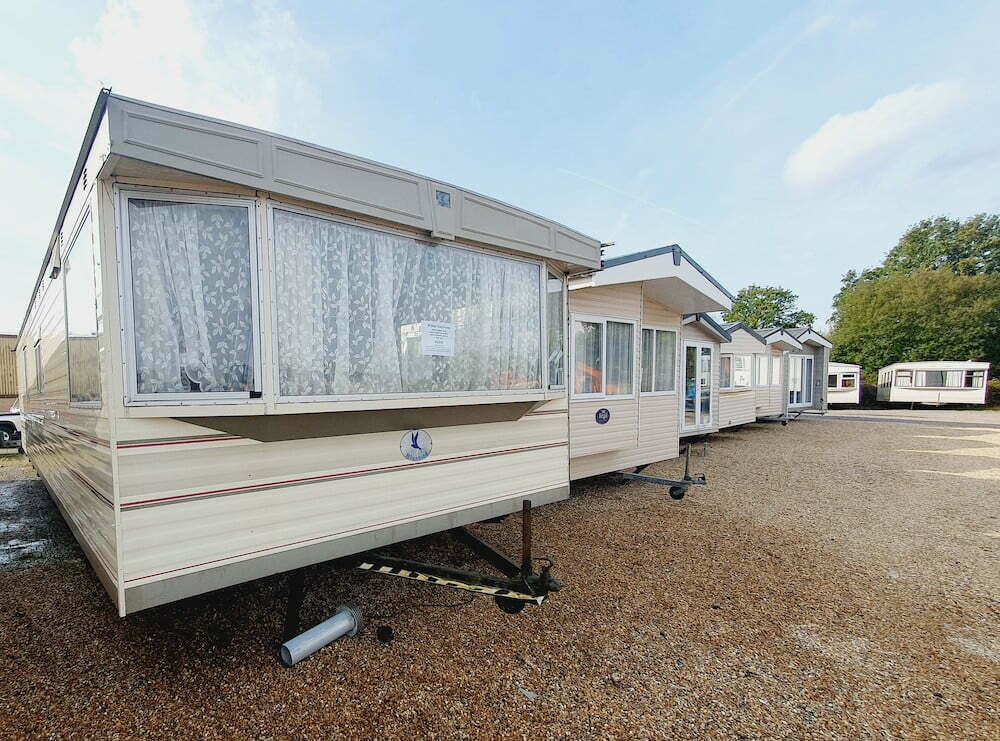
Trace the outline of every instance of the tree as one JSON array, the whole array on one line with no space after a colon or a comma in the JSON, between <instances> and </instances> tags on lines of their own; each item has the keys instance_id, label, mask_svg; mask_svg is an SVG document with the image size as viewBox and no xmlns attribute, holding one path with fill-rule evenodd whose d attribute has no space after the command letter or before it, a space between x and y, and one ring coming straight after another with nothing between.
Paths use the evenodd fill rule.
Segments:
<instances>
[{"instance_id":1,"label":"tree","mask_svg":"<svg viewBox=\"0 0 1000 741\"><path fill-rule=\"evenodd\" d=\"M814 314L798 309L798 296L790 290L779 287L750 285L740 290L731 310L724 314L724 320L728 322L742 322L752 328L775 327L788 327L810 325L817 319Z\"/></svg>"},{"instance_id":2,"label":"tree","mask_svg":"<svg viewBox=\"0 0 1000 741\"><path fill-rule=\"evenodd\" d=\"M838 361L860 363L869 379L881 367L896 362L924 360L986 360L996 365L1000 360L1000 274L963 275L946 269L925 269L910 273L892 273L876 281L861 282L840 293L836 310L836 320L830 338L834 345L833 358Z\"/></svg>"}]
</instances>

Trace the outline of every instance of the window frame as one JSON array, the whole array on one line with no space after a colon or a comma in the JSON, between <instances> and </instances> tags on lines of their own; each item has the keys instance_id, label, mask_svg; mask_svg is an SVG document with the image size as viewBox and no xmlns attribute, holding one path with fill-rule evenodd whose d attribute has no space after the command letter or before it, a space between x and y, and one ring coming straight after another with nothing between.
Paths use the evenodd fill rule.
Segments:
<instances>
[{"instance_id":1,"label":"window frame","mask_svg":"<svg viewBox=\"0 0 1000 741\"><path fill-rule=\"evenodd\" d=\"M568 336L571 355L570 363L574 377L567 376L571 398L585 400L596 400L600 399L615 400L635 399L640 385L639 370L639 363L635 362L637 347L637 335L636 328L640 325L636 319L607 316L571 313L569 323L570 336L576 321L601 324L601 328L602 391L597 393L575 393L576 351L575 342ZM626 395L616 394L607 394L607 325L608 321L632 325L632 392Z\"/></svg>"},{"instance_id":2,"label":"window frame","mask_svg":"<svg viewBox=\"0 0 1000 741\"><path fill-rule=\"evenodd\" d=\"M100 399L93 401L72 401L72 365L70 359L69 305L67 285L69 270L62 269L62 281L64 312L64 324L66 344L67 379L67 400L70 407L79 408L102 409L105 392L100 361L100 350L98 349L98 366L97 370L98 378L101 382L100 391ZM87 220L91 223L91 251L99 250L97 227L95 222L93 209L88 205L84 210L76 225L71 237L68 241L69 247L67 252L60 257L65 269L77 246L77 241ZM100 329L101 319L95 299L94 311L95 325L99 329L94 338L100 342ZM98 286L96 282L100 278L95 271L95 266L92 260L91 269L91 276L95 283L94 288L95 298L98 292Z\"/></svg>"},{"instance_id":3,"label":"window frame","mask_svg":"<svg viewBox=\"0 0 1000 741\"><path fill-rule=\"evenodd\" d=\"M649 324L643 324L639 327L638 338L638 345L640 361L637 368L638 382L635 386L641 396L663 396L676 395L678 386L678 351L680 333L677 329L665 325ZM656 380L656 360L658 356L656 331L669 332L674 334L674 349L673 390L655 390ZM653 347L654 363L652 367L653 372L651 379L653 391L641 391L642 369L644 361L644 355L642 351L642 333L645 329L653 331ZM620 321L615 318L611 321Z\"/></svg>"},{"instance_id":4,"label":"window frame","mask_svg":"<svg viewBox=\"0 0 1000 741\"><path fill-rule=\"evenodd\" d=\"M264 206L267 231L267 255L269 267L268 285L270 292L270 342L274 359L269 369L275 404L300 404L349 401L392 401L408 399L533 395L544 396L547 390L560 393L565 390L548 387L546 288L547 273L550 269L545 260L513 255L494 250L484 249L450 241L427 237L416 232L392 228L316 209L288 203L278 199L269 199ZM275 209L321 219L354 227L392 234L425 243L536 265L539 272L538 286L540 323L538 336L541 387L530 389L384 393L301 396L285 396L281 391L277 357L279 349L278 317L276 271L272 268L276 263L274 216ZM564 318L568 309L566 296L567 286L563 278L563 302ZM565 354L568 340L565 327L563 345Z\"/></svg>"},{"instance_id":5,"label":"window frame","mask_svg":"<svg viewBox=\"0 0 1000 741\"><path fill-rule=\"evenodd\" d=\"M134 186L122 187L115 185L118 272L123 352L122 366L125 406L137 407L217 405L222 404L261 404L262 380L262 356L263 334L261 325L260 257L259 198L226 194L216 194L150 186ZM139 393L136 367L134 313L131 252L127 201L131 199L168 201L177 203L234 206L248 208L248 232L251 322L251 335L254 377L252 391L226 392L176 392L159 394Z\"/></svg>"},{"instance_id":6,"label":"window frame","mask_svg":"<svg viewBox=\"0 0 1000 741\"><path fill-rule=\"evenodd\" d=\"M913 370L901 370L897 369L892 372L893 374L891 381L891 386L898 388L914 388L914 374ZM903 375L909 376L909 383L907 384L898 383Z\"/></svg>"},{"instance_id":7,"label":"window frame","mask_svg":"<svg viewBox=\"0 0 1000 741\"><path fill-rule=\"evenodd\" d=\"M766 387L770 385L771 371L771 354L766 353L753 353L754 361L752 388ZM759 376L760 366L762 360L765 366L765 370L762 380Z\"/></svg>"},{"instance_id":8,"label":"window frame","mask_svg":"<svg viewBox=\"0 0 1000 741\"><path fill-rule=\"evenodd\" d=\"M41 345L41 336L35 342L33 346L33 358L35 369L35 392L41 396L44 392L44 387L45 383L44 374L44 366L41 354L42 350Z\"/></svg>"},{"instance_id":9,"label":"window frame","mask_svg":"<svg viewBox=\"0 0 1000 741\"><path fill-rule=\"evenodd\" d=\"M543 267L543 284L545 288L543 296L542 318L543 330L543 343L542 348L544 352L543 371L543 385L546 390L564 392L568 389L569 375L567 346L568 338L568 324L566 320L568 316L568 289L566 276L546 263ZM546 302L549 294L547 287L548 280L557 278L561 280L562 286L561 292L563 325L562 330L563 345L562 350L562 360L564 384L551 384L549 376L548 349L548 315Z\"/></svg>"},{"instance_id":10,"label":"window frame","mask_svg":"<svg viewBox=\"0 0 1000 741\"><path fill-rule=\"evenodd\" d=\"M746 358L750 358L749 364L750 380L749 385L742 386L740 385L734 385L728 388L734 391L742 391L749 390L754 388L754 375L756 371L756 363L755 354L742 352L731 353L733 357L732 375L732 379L735 383L736 372L737 374L736 358L741 357ZM720 384L721 382L721 359L720 361Z\"/></svg>"},{"instance_id":11,"label":"window frame","mask_svg":"<svg viewBox=\"0 0 1000 741\"><path fill-rule=\"evenodd\" d=\"M720 353L719 358L719 386L720 392L725 391L727 392L736 390L738 387L732 385L735 367L735 353L730 352L728 353ZM730 359L729 379L730 383L729 385L722 385L723 375L723 363L726 358Z\"/></svg>"}]
</instances>

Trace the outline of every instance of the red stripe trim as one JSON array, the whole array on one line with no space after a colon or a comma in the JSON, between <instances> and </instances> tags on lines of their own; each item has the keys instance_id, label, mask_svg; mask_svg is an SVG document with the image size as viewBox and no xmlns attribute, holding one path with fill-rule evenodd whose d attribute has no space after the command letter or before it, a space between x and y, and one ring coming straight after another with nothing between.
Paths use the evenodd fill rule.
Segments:
<instances>
[{"instance_id":1,"label":"red stripe trim","mask_svg":"<svg viewBox=\"0 0 1000 741\"><path fill-rule=\"evenodd\" d=\"M366 528L357 528L353 530L341 531L299 540L284 544L268 547L187 566L179 567L151 574L125 579L124 583L146 579L221 562L240 558L268 551L273 551L314 541L328 539L356 532L362 532ZM432 511L415 516L380 523L375 527L389 527L399 523L414 519L429 517L444 512L456 509L451 507ZM496 497L492 497L468 503L474 506L491 501L515 498L521 496L530 495L534 490Z\"/></svg>"},{"instance_id":2,"label":"red stripe trim","mask_svg":"<svg viewBox=\"0 0 1000 741\"><path fill-rule=\"evenodd\" d=\"M186 444L237 440L244 439L239 436L222 436L220 437L158 442L140 443L122 445L118 445L116 449L125 449L149 447L154 447Z\"/></svg>"},{"instance_id":3,"label":"red stripe trim","mask_svg":"<svg viewBox=\"0 0 1000 741\"><path fill-rule=\"evenodd\" d=\"M299 478L260 483L242 486L217 489L130 502L121 505L121 510L154 503L179 500L224 493L241 492L305 482L316 482L370 473L387 472L425 465L444 463L519 452L543 449L568 445L565 441L525 447L479 453L387 466L353 470Z\"/></svg>"}]
</instances>

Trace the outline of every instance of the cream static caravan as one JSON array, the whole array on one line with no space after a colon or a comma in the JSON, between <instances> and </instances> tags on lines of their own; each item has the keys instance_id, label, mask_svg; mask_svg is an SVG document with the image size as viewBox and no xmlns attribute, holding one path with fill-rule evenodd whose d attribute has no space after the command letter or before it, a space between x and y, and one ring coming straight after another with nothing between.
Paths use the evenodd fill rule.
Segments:
<instances>
[{"instance_id":1,"label":"cream static caravan","mask_svg":"<svg viewBox=\"0 0 1000 741\"><path fill-rule=\"evenodd\" d=\"M723 323L722 327L731 337L731 341L720 346L719 429L755 422L758 416L758 392L769 391L772 384L772 355L764 338L753 329L742 322ZM780 380L780 357L777 376Z\"/></svg>"},{"instance_id":2,"label":"cream static caravan","mask_svg":"<svg viewBox=\"0 0 1000 741\"><path fill-rule=\"evenodd\" d=\"M600 267L599 241L505 203L404 171L262 131L101 92L95 106L21 331L17 348L21 405L27 417L25 448L122 615L210 590L512 512L528 497L537 505L568 497L568 408L564 377L565 275Z\"/></svg>"},{"instance_id":3,"label":"cream static caravan","mask_svg":"<svg viewBox=\"0 0 1000 741\"><path fill-rule=\"evenodd\" d=\"M780 329L769 328L758 330L765 338L778 331L790 335L801 348L788 352L785 367L787 376L785 386L787 397L787 411L797 416L804 412L825 413L827 409L826 382L829 354L832 343L809 326Z\"/></svg>"},{"instance_id":4,"label":"cream static caravan","mask_svg":"<svg viewBox=\"0 0 1000 741\"><path fill-rule=\"evenodd\" d=\"M733 297L676 244L605 260L603 270L571 278L569 296L571 346L570 453L570 476L576 479L643 465L678 456L686 373L684 365L686 328L683 316L689 312L727 310ZM707 370L710 375L717 364L717 354Z\"/></svg>"},{"instance_id":5,"label":"cream static caravan","mask_svg":"<svg viewBox=\"0 0 1000 741\"><path fill-rule=\"evenodd\" d=\"M827 392L827 404L852 404L856 405L861 403L861 366L854 364L830 362L828 367Z\"/></svg>"},{"instance_id":6,"label":"cream static caravan","mask_svg":"<svg viewBox=\"0 0 1000 741\"><path fill-rule=\"evenodd\" d=\"M929 405L958 404L985 404L990 364L986 362L964 361L926 361L897 363L880 369L878 375L877 401L919 403Z\"/></svg>"},{"instance_id":7,"label":"cream static caravan","mask_svg":"<svg viewBox=\"0 0 1000 741\"><path fill-rule=\"evenodd\" d=\"M781 328L764 328L755 331L765 340L767 354L770 356L770 382L767 387L759 386L756 391L757 405L757 420L779 421L787 421L788 404L789 396L788 392L789 358L791 353L801 353L803 346L788 330Z\"/></svg>"}]
</instances>

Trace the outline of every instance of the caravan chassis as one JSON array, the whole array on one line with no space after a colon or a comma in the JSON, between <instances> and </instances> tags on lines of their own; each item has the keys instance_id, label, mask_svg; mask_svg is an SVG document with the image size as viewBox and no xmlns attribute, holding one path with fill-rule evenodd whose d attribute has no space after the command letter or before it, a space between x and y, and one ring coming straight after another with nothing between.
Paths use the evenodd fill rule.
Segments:
<instances>
[{"instance_id":1,"label":"caravan chassis","mask_svg":"<svg viewBox=\"0 0 1000 741\"><path fill-rule=\"evenodd\" d=\"M522 502L522 551L520 564L472 534L463 526L446 531L456 540L466 546L502 574L504 578L448 566L386 556L373 550L328 562L335 567L360 569L367 572L422 582L433 585L444 586L493 597L499 609L510 614L518 614L529 603L541 605L551 593L560 590L564 584L551 576L552 560L548 558L532 559L532 506L529 499ZM282 641L287 641L300 632L301 610L306 593L305 572L306 566L290 573L288 579L288 594ZM534 571L534 561L543 563L539 571Z\"/></svg>"}]
</instances>

